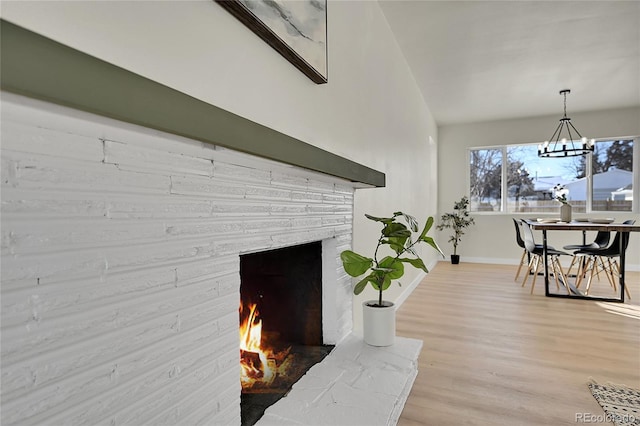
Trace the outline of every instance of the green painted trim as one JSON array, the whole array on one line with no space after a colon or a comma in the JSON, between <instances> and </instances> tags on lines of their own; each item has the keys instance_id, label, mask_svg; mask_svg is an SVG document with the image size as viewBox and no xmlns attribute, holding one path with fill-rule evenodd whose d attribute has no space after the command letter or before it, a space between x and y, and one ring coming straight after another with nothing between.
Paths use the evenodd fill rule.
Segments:
<instances>
[{"instance_id":1,"label":"green painted trim","mask_svg":"<svg viewBox=\"0 0 640 426\"><path fill-rule=\"evenodd\" d=\"M0 86L2 90L55 103L88 112L232 149L372 186L385 187L385 174L306 143L226 111L151 80L56 42L4 20L0 20L1 62Z\"/></svg>"}]
</instances>

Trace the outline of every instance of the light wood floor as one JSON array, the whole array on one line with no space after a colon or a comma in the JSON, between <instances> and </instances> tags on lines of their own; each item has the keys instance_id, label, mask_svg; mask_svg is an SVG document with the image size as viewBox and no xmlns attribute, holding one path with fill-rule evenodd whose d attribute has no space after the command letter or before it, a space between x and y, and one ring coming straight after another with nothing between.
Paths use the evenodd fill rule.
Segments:
<instances>
[{"instance_id":1,"label":"light wood floor","mask_svg":"<svg viewBox=\"0 0 640 426\"><path fill-rule=\"evenodd\" d=\"M640 389L640 272L628 272L626 281L630 288L632 299L624 304L544 297L544 283L539 278L533 296L514 279L516 266L439 262L397 311L397 335L420 339L424 342L419 361L418 375L399 421L398 426L423 425L575 425L577 413L604 414L586 386L590 377L602 382L612 381Z\"/></svg>"}]
</instances>

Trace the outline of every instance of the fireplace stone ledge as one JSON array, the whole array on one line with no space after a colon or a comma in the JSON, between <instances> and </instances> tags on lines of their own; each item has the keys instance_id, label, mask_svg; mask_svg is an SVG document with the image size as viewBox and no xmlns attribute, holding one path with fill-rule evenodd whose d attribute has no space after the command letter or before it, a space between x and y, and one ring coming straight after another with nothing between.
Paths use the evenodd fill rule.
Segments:
<instances>
[{"instance_id":1,"label":"fireplace stone ledge","mask_svg":"<svg viewBox=\"0 0 640 426\"><path fill-rule=\"evenodd\" d=\"M387 347L373 347L368 345L358 336L350 334L320 363L314 366L297 382L286 396L267 409L263 417L256 424L260 426L279 425L326 425L330 424L369 425L396 425L417 374L417 361L423 344L421 340L397 337L394 345Z\"/></svg>"}]
</instances>

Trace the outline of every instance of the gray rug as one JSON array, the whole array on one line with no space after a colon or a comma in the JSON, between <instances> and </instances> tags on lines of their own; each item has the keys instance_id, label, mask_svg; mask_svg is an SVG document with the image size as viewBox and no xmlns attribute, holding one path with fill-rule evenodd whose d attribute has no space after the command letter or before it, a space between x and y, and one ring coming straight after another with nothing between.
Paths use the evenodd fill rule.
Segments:
<instances>
[{"instance_id":1,"label":"gray rug","mask_svg":"<svg viewBox=\"0 0 640 426\"><path fill-rule=\"evenodd\" d=\"M592 394L603 409L605 413L604 420L612 422L616 426L640 425L640 390L631 388L625 385L615 384L611 383L601 384L592 379L588 384Z\"/></svg>"}]
</instances>

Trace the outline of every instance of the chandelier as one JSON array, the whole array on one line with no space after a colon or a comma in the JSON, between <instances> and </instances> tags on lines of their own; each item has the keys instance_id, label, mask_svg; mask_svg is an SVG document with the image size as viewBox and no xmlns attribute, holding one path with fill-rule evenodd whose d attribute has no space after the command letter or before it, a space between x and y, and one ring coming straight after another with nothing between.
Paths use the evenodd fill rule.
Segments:
<instances>
[{"instance_id":1,"label":"chandelier","mask_svg":"<svg viewBox=\"0 0 640 426\"><path fill-rule=\"evenodd\" d=\"M570 157L584 155L594 151L594 139L589 140L581 135L571 122L571 118L567 117L566 108L566 97L570 90L564 89L559 92L564 98L564 116L560 119L560 123L549 140L546 141L542 144L538 145L538 157ZM575 134L575 139L572 130Z\"/></svg>"}]
</instances>

